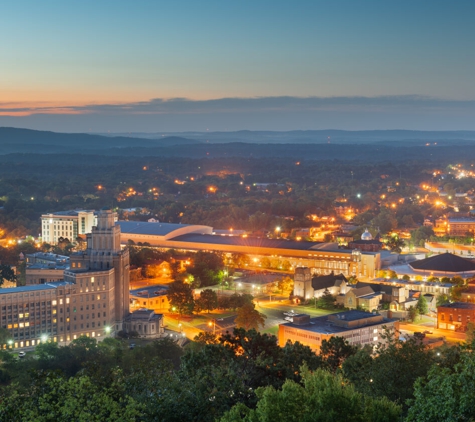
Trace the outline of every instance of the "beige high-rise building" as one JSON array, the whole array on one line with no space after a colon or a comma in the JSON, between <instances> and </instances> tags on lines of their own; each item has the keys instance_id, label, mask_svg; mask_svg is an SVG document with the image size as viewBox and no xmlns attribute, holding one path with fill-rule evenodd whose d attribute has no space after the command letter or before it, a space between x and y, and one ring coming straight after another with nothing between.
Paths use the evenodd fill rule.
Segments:
<instances>
[{"instance_id":1,"label":"beige high-rise building","mask_svg":"<svg viewBox=\"0 0 475 422\"><path fill-rule=\"evenodd\" d=\"M87 233L91 233L92 227L97 224L97 217L93 210L70 210L41 215L42 239L43 241L50 244L57 244L60 238L69 239L72 243L80 235L86 235Z\"/></svg>"},{"instance_id":2,"label":"beige high-rise building","mask_svg":"<svg viewBox=\"0 0 475 422\"><path fill-rule=\"evenodd\" d=\"M11 331L14 347L25 348L35 346L41 342L50 341L60 342L64 344L82 335L100 339L123 328L123 322L129 311L129 251L120 249L120 227L115 224L115 214L109 210L99 211L97 225L87 237L87 249L70 257L70 269L64 272L64 281L60 281L14 288L0 289L0 310L1 326Z\"/></svg>"}]
</instances>

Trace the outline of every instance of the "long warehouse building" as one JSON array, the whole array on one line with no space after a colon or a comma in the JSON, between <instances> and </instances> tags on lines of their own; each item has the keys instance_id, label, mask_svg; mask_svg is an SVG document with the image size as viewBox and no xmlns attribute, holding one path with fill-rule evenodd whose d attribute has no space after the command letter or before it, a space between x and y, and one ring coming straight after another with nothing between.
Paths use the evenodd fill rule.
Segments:
<instances>
[{"instance_id":1,"label":"long warehouse building","mask_svg":"<svg viewBox=\"0 0 475 422\"><path fill-rule=\"evenodd\" d=\"M264 257L278 257L288 260L293 268L300 266L305 266L309 268L316 274L328 274L332 272L342 273L347 276L369 277L373 278L381 267L381 256L379 252L364 252L356 250L339 249L337 244L333 243L298 241L279 239L273 239L217 234L211 226L162 223L154 223L130 221L119 221L121 232L121 243L126 244L130 241L137 243L147 243L155 247L188 251L213 251L227 253L242 253L257 259Z\"/></svg>"}]
</instances>

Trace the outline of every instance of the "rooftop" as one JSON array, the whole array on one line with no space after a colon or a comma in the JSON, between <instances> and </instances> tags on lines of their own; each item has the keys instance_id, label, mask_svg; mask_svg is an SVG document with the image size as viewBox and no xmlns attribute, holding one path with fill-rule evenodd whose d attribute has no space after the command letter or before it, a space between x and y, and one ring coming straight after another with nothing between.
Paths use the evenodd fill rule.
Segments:
<instances>
[{"instance_id":1,"label":"rooftop","mask_svg":"<svg viewBox=\"0 0 475 422\"><path fill-rule=\"evenodd\" d=\"M463 309L475 310L475 305L474 303L464 302L453 302L455 303L445 304L443 305L438 307L438 309L441 308Z\"/></svg>"},{"instance_id":2,"label":"rooftop","mask_svg":"<svg viewBox=\"0 0 475 422\"><path fill-rule=\"evenodd\" d=\"M149 286L142 288L132 290L128 293L132 296L144 298L152 298L166 295L168 292L168 286L166 285L151 285L153 286Z\"/></svg>"},{"instance_id":3,"label":"rooftop","mask_svg":"<svg viewBox=\"0 0 475 422\"><path fill-rule=\"evenodd\" d=\"M312 287L314 290L318 290L340 285L342 281L348 282L343 274L336 275L332 273L328 275L323 275L312 278Z\"/></svg>"},{"instance_id":4,"label":"rooftop","mask_svg":"<svg viewBox=\"0 0 475 422\"><path fill-rule=\"evenodd\" d=\"M46 213L42 215L42 217L59 216L76 216L80 213L93 213L96 211L92 210L69 210L65 211L58 211L51 213Z\"/></svg>"},{"instance_id":5,"label":"rooftop","mask_svg":"<svg viewBox=\"0 0 475 422\"><path fill-rule=\"evenodd\" d=\"M196 229L202 229L208 226L190 225L184 224L144 222L132 221L118 221L117 223L121 229L121 233L128 233L140 235L151 235L164 236L172 233L176 230L186 228L191 228L196 227ZM210 232L212 229L210 226L209 228Z\"/></svg>"},{"instance_id":6,"label":"rooftop","mask_svg":"<svg viewBox=\"0 0 475 422\"><path fill-rule=\"evenodd\" d=\"M358 328L396 322L398 320L385 318L382 315L355 310L347 311L320 317L310 318L310 321L308 325L300 325L292 322L279 324L283 326L322 334L335 334L344 333ZM343 326L346 322L350 326Z\"/></svg>"},{"instance_id":7,"label":"rooftop","mask_svg":"<svg viewBox=\"0 0 475 422\"><path fill-rule=\"evenodd\" d=\"M4 294L19 293L35 291L48 290L57 289L57 288L69 285L75 284L70 282L64 281L58 281L56 282L51 282L43 284L35 285L22 286L10 288L0 288L0 295Z\"/></svg>"},{"instance_id":8,"label":"rooftop","mask_svg":"<svg viewBox=\"0 0 475 422\"><path fill-rule=\"evenodd\" d=\"M409 266L416 270L420 270L435 271L456 273L463 272L470 272L475 271L475 263L472 261L450 253L445 253L443 254L437 255L421 260L411 262Z\"/></svg>"}]
</instances>

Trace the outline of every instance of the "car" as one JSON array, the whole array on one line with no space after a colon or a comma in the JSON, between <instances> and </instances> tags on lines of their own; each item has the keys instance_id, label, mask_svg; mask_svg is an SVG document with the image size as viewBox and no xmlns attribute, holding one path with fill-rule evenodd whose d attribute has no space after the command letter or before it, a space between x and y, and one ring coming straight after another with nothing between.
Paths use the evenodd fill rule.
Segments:
<instances>
[{"instance_id":1,"label":"car","mask_svg":"<svg viewBox=\"0 0 475 422\"><path fill-rule=\"evenodd\" d=\"M293 322L293 318L289 316L288 316L283 319L290 322Z\"/></svg>"},{"instance_id":2,"label":"car","mask_svg":"<svg viewBox=\"0 0 475 422\"><path fill-rule=\"evenodd\" d=\"M26 355L27 354L23 351L21 351L18 353L18 357L21 358L25 357Z\"/></svg>"},{"instance_id":3,"label":"car","mask_svg":"<svg viewBox=\"0 0 475 422\"><path fill-rule=\"evenodd\" d=\"M129 349L134 349L135 347L135 343L130 343L129 345Z\"/></svg>"},{"instance_id":4,"label":"car","mask_svg":"<svg viewBox=\"0 0 475 422\"><path fill-rule=\"evenodd\" d=\"M217 321L224 321L224 318L219 318L217 319L215 320Z\"/></svg>"},{"instance_id":5,"label":"car","mask_svg":"<svg viewBox=\"0 0 475 422\"><path fill-rule=\"evenodd\" d=\"M284 312L283 314L287 316L293 316L295 315L294 311L289 311L291 312Z\"/></svg>"},{"instance_id":6,"label":"car","mask_svg":"<svg viewBox=\"0 0 475 422\"><path fill-rule=\"evenodd\" d=\"M423 330L423 334L433 334L433 332L428 330L424 331Z\"/></svg>"}]
</instances>

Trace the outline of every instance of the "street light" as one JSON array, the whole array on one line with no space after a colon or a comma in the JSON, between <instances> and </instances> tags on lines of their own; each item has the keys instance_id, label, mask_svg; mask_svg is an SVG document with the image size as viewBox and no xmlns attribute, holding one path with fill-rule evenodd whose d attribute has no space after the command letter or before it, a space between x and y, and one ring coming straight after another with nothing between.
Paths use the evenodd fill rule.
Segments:
<instances>
[{"instance_id":1,"label":"street light","mask_svg":"<svg viewBox=\"0 0 475 422\"><path fill-rule=\"evenodd\" d=\"M180 332L183 332L182 325L182 323L179 323L178 325Z\"/></svg>"},{"instance_id":2,"label":"street light","mask_svg":"<svg viewBox=\"0 0 475 422\"><path fill-rule=\"evenodd\" d=\"M105 326L105 333L109 335L111 332L111 327L109 326Z\"/></svg>"},{"instance_id":3,"label":"street light","mask_svg":"<svg viewBox=\"0 0 475 422\"><path fill-rule=\"evenodd\" d=\"M48 336L47 334L43 334L42 336L41 334L41 340L42 342L46 342L48 340Z\"/></svg>"},{"instance_id":4,"label":"street light","mask_svg":"<svg viewBox=\"0 0 475 422\"><path fill-rule=\"evenodd\" d=\"M13 340L9 339L11 340L7 340L9 341L7 342L9 346L9 348L13 348Z\"/></svg>"},{"instance_id":5,"label":"street light","mask_svg":"<svg viewBox=\"0 0 475 422\"><path fill-rule=\"evenodd\" d=\"M208 324L209 327L213 326L213 335L215 335L216 324L216 320L214 319L213 321L209 321Z\"/></svg>"}]
</instances>

